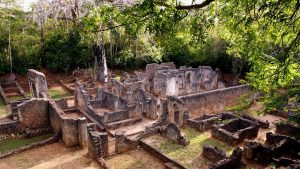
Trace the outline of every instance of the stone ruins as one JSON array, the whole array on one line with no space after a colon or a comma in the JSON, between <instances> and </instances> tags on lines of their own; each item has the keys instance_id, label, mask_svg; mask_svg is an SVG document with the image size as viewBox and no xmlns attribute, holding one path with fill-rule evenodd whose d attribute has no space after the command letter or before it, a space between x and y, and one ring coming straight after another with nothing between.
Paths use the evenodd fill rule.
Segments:
<instances>
[{"instance_id":1,"label":"stone ruins","mask_svg":"<svg viewBox=\"0 0 300 169\"><path fill-rule=\"evenodd\" d=\"M60 81L63 86L74 93L72 104L68 98L54 99L50 97L47 85L47 77L42 73L32 69L28 70L28 81L31 94L31 99L25 98L16 102L6 104L11 104L12 114L6 120L0 121L0 133L26 133L26 136L31 137L50 132L57 133L67 147L77 146L88 149L90 157L96 160L103 168L111 168L106 162L105 158L140 147L165 163L167 168L187 168L179 161L173 160L156 148L143 141L143 138L158 134L182 146L189 146L190 140L180 130L184 127L190 127L202 132L210 131L212 137L231 146L237 146L244 143L243 149L237 147L228 157L223 150L207 145L203 147L203 157L215 163L209 166L213 169L230 168L238 168L247 161L262 163L273 163L279 166L299 167L299 141L289 136L267 133L265 145L250 140L257 137L259 130L269 128L269 122L256 119L247 115L238 116L233 113L224 111L225 107L234 105L242 95L248 93L248 87L244 85L231 86L222 79L222 72L218 69L214 70L208 66L201 66L197 68L181 67L177 69L173 63L163 63L161 64L148 64L144 72L124 73L119 79L111 72L107 73L107 68L99 68L96 73L83 70L77 70L73 72L74 79L67 81ZM13 79L0 85L0 93L5 101L10 90L16 90L23 96L24 92L17 81ZM279 125L277 130L283 134L288 134L284 128L289 128L290 133L300 131L289 126ZM6 86L15 86L16 89L12 89Z\"/></svg>"}]
</instances>

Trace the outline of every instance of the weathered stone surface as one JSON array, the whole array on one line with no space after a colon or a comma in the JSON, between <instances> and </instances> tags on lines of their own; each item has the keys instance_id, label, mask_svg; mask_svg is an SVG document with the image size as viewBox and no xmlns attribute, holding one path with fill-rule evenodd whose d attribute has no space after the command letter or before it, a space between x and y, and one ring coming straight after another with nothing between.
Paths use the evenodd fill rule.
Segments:
<instances>
[{"instance_id":1,"label":"weathered stone surface","mask_svg":"<svg viewBox=\"0 0 300 169\"><path fill-rule=\"evenodd\" d=\"M226 158L226 153L222 150L215 146L216 147L213 147L209 145L204 145L203 147L202 156L207 159L213 162L216 162L222 160Z\"/></svg>"},{"instance_id":2,"label":"weathered stone surface","mask_svg":"<svg viewBox=\"0 0 300 169\"><path fill-rule=\"evenodd\" d=\"M259 129L257 124L245 119L240 118L236 119L231 119L228 123L224 124L225 123L213 125L211 133L212 133L212 137L222 141L230 145L235 145L240 143L246 139L251 139L257 137L258 132L258 128Z\"/></svg>"},{"instance_id":3,"label":"weathered stone surface","mask_svg":"<svg viewBox=\"0 0 300 169\"><path fill-rule=\"evenodd\" d=\"M181 145L186 146L190 144L188 143L190 143L188 138L182 134L180 130L177 126L177 125L173 123L169 123L163 130L163 135L168 138L179 143Z\"/></svg>"},{"instance_id":4,"label":"weathered stone surface","mask_svg":"<svg viewBox=\"0 0 300 169\"><path fill-rule=\"evenodd\" d=\"M97 132L95 129L95 124L93 123L89 123L88 125L87 123L88 141L88 147L89 155L94 159L102 158L107 156L108 154L108 134L103 132Z\"/></svg>"},{"instance_id":5,"label":"weathered stone surface","mask_svg":"<svg viewBox=\"0 0 300 169\"><path fill-rule=\"evenodd\" d=\"M45 128L49 126L50 122L48 108L49 110L49 104L48 100L44 99L32 99L27 101L26 101L21 104L18 105L18 114L21 126L23 129L27 129L26 128L34 130L34 129Z\"/></svg>"},{"instance_id":6,"label":"weathered stone surface","mask_svg":"<svg viewBox=\"0 0 300 169\"><path fill-rule=\"evenodd\" d=\"M35 70L31 69L29 69L27 75L30 89L32 96L32 97L37 98L43 98L42 93L47 93L48 95L48 88L46 78L44 74Z\"/></svg>"},{"instance_id":7,"label":"weathered stone surface","mask_svg":"<svg viewBox=\"0 0 300 169\"><path fill-rule=\"evenodd\" d=\"M239 148L235 148L231 156L222 160L219 161L214 164L209 168L211 169L236 169L240 167L241 165L242 153L243 153L242 149L238 147Z\"/></svg>"},{"instance_id":8,"label":"weathered stone surface","mask_svg":"<svg viewBox=\"0 0 300 169\"><path fill-rule=\"evenodd\" d=\"M133 140L129 138L124 135L124 132L120 131L118 131L115 135L115 149L117 153L120 153L125 152L129 150L134 149L138 146L139 143L138 140Z\"/></svg>"}]
</instances>

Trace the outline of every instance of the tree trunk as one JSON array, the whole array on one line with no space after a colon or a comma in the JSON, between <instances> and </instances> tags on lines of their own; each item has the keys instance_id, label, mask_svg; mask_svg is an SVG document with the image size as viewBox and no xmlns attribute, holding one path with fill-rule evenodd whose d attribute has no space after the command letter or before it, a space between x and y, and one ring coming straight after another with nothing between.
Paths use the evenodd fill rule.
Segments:
<instances>
[{"instance_id":1,"label":"tree trunk","mask_svg":"<svg viewBox=\"0 0 300 169\"><path fill-rule=\"evenodd\" d=\"M41 47L40 54L40 59L42 67L46 67L45 54L45 37L44 32L44 28L43 26L41 27L40 38Z\"/></svg>"},{"instance_id":2,"label":"tree trunk","mask_svg":"<svg viewBox=\"0 0 300 169\"><path fill-rule=\"evenodd\" d=\"M97 80L101 82L108 82L108 71L106 61L105 51L104 46L102 42L98 42L100 43L96 43L93 45L95 58L95 68L97 75Z\"/></svg>"}]
</instances>

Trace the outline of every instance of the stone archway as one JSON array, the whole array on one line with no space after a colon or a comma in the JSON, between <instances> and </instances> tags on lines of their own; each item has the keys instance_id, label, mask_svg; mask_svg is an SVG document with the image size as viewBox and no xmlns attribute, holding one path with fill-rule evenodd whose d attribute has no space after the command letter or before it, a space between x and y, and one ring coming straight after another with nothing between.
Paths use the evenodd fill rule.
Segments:
<instances>
[{"instance_id":1,"label":"stone archway","mask_svg":"<svg viewBox=\"0 0 300 169\"><path fill-rule=\"evenodd\" d=\"M180 123L180 110L178 104L174 103L172 107L173 107L174 117L174 122L178 124Z\"/></svg>"},{"instance_id":2,"label":"stone archway","mask_svg":"<svg viewBox=\"0 0 300 169\"><path fill-rule=\"evenodd\" d=\"M169 97L168 100L168 121L174 123L178 124L181 127L185 126L184 125L184 104L181 100L171 97Z\"/></svg>"},{"instance_id":3,"label":"stone archway","mask_svg":"<svg viewBox=\"0 0 300 169\"><path fill-rule=\"evenodd\" d=\"M38 98L38 95L36 87L34 83L31 83L32 95L32 97L37 98Z\"/></svg>"}]
</instances>

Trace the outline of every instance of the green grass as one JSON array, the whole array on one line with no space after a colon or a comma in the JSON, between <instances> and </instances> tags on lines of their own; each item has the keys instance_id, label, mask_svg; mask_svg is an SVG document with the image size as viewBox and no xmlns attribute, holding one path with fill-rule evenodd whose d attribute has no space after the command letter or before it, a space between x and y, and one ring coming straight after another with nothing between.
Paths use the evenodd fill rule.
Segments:
<instances>
[{"instance_id":1,"label":"green grass","mask_svg":"<svg viewBox=\"0 0 300 169\"><path fill-rule=\"evenodd\" d=\"M161 151L169 156L169 157L174 159L180 162L189 168L200 168L204 166L202 165L206 165L206 163L201 157L202 149L204 145L218 146L220 148L224 150L227 154L231 154L233 148L230 147L221 142L210 137L210 133L208 132L204 132L202 133L198 131L191 128L187 128L182 130L182 131L190 140L190 144L187 146L182 146L176 143L167 140L159 136L154 136L157 137L152 140L159 141L155 143Z\"/></svg>"},{"instance_id":2,"label":"green grass","mask_svg":"<svg viewBox=\"0 0 300 169\"><path fill-rule=\"evenodd\" d=\"M57 88L58 87L54 88L50 88L49 90L49 93L52 99L57 99L65 97L72 96L72 92L71 94L70 92L66 90L61 87Z\"/></svg>"},{"instance_id":3,"label":"green grass","mask_svg":"<svg viewBox=\"0 0 300 169\"><path fill-rule=\"evenodd\" d=\"M11 96L10 98L9 96L9 101L12 102L19 101L17 100L24 99L24 97L20 96Z\"/></svg>"},{"instance_id":4,"label":"green grass","mask_svg":"<svg viewBox=\"0 0 300 169\"><path fill-rule=\"evenodd\" d=\"M29 145L33 143L42 141L48 139L46 138L50 138L53 134L45 134L47 135L43 135L30 138L15 138L11 139L3 140L0 141L0 154L9 152L10 151L14 150L18 148L20 148L24 146Z\"/></svg>"},{"instance_id":5,"label":"green grass","mask_svg":"<svg viewBox=\"0 0 300 169\"><path fill-rule=\"evenodd\" d=\"M1 98L0 100L0 118L6 117L8 115L6 111L6 106L3 100Z\"/></svg>"}]
</instances>

